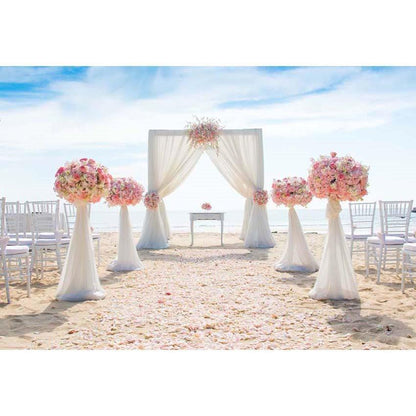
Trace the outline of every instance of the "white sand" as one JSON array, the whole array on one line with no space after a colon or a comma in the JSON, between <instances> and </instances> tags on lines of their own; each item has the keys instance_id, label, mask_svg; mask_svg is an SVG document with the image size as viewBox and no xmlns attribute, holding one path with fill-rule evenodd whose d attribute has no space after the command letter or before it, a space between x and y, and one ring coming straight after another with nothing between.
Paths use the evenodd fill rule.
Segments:
<instances>
[{"instance_id":1,"label":"white sand","mask_svg":"<svg viewBox=\"0 0 416 416\"><path fill-rule=\"evenodd\" d=\"M140 251L140 256L146 267L145 271L122 274L107 272L104 267L115 257L117 234L103 233L102 238L102 265L98 271L108 296L103 301L76 303L56 302L54 298L59 276L56 271L46 273L44 280L34 280L31 299L26 297L24 283L16 282L11 286L12 305L0 304L0 348L69 349L394 349L416 348L415 290L410 284L404 296L400 290L400 278L391 270L383 272L381 285L376 285L374 273L365 280L363 256L357 255L354 260L362 302L321 302L310 299L308 293L317 275L286 274L274 272L273 265L284 250L286 234L276 235L277 247L269 250L246 250L236 235L225 235L225 247L218 247L219 236L215 234L197 234L195 240L196 246L189 248L189 234L175 234L169 249L157 251ZM320 257L324 236L308 233L307 240L315 256ZM3 281L0 287L1 302L5 300Z\"/></svg>"}]
</instances>

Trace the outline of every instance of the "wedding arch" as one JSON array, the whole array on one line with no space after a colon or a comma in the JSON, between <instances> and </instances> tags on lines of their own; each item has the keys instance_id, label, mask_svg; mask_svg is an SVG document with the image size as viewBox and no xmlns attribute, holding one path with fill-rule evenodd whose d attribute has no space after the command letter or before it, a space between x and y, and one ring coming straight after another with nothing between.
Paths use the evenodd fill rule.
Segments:
<instances>
[{"instance_id":1,"label":"wedding arch","mask_svg":"<svg viewBox=\"0 0 416 416\"><path fill-rule=\"evenodd\" d=\"M219 152L214 149L194 148L188 141L186 130L149 130L148 149L148 191L156 193L160 198L158 206L152 209L147 208L142 234L137 245L137 249L160 249L167 248L171 232L163 198L172 193L188 176L200 158L203 152L206 152L214 164L233 188L246 199L244 213L244 218L240 237L247 248L272 248L275 244L269 225L266 206L256 204L253 200L254 193L264 188L264 163L262 129L242 129L230 130L226 129L221 132L219 139Z\"/></svg>"}]
</instances>

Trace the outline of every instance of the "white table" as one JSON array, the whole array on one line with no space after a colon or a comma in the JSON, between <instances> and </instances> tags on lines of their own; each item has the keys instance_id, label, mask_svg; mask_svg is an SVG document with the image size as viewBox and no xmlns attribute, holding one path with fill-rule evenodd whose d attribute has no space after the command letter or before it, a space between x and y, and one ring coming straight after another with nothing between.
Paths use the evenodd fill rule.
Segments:
<instances>
[{"instance_id":1,"label":"white table","mask_svg":"<svg viewBox=\"0 0 416 416\"><path fill-rule=\"evenodd\" d=\"M194 221L207 220L216 220L221 222L221 245L223 245L223 239L224 217L224 212L193 212L189 213L190 217L191 233L191 246L193 245L194 241Z\"/></svg>"}]
</instances>

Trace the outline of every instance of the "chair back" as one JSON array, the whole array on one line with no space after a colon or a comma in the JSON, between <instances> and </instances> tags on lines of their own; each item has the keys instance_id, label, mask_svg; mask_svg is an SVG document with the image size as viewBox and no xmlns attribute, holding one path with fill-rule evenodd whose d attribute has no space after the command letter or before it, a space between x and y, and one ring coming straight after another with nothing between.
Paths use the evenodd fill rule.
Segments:
<instances>
[{"instance_id":1,"label":"chair back","mask_svg":"<svg viewBox=\"0 0 416 416\"><path fill-rule=\"evenodd\" d=\"M408 238L410 219L413 204L413 200L408 201L379 201L381 230L383 235L399 236L404 238L406 242Z\"/></svg>"},{"instance_id":2,"label":"chair back","mask_svg":"<svg viewBox=\"0 0 416 416\"><path fill-rule=\"evenodd\" d=\"M21 206L20 201L14 202L5 202L5 221L7 234L12 237L16 238L17 243L21 235L22 229L22 221L23 219L20 212Z\"/></svg>"},{"instance_id":3,"label":"chair back","mask_svg":"<svg viewBox=\"0 0 416 416\"><path fill-rule=\"evenodd\" d=\"M374 234L374 226L376 206L376 202L353 202L349 203L349 207L351 230L351 235L370 235L370 236Z\"/></svg>"},{"instance_id":4,"label":"chair back","mask_svg":"<svg viewBox=\"0 0 416 416\"><path fill-rule=\"evenodd\" d=\"M75 224L76 218L76 206L70 203L64 203L64 211L65 217L66 231L69 237L70 237ZM91 214L91 205L89 202L88 207L88 215L90 218Z\"/></svg>"},{"instance_id":5,"label":"chair back","mask_svg":"<svg viewBox=\"0 0 416 416\"><path fill-rule=\"evenodd\" d=\"M0 199L0 216L1 214L0 223L0 237L2 237L6 235L6 231L5 214L5 209L6 199L7 198L3 197L1 198Z\"/></svg>"},{"instance_id":6,"label":"chair back","mask_svg":"<svg viewBox=\"0 0 416 416\"><path fill-rule=\"evenodd\" d=\"M64 209L66 225L66 230L68 234L69 238L71 236L73 228L74 228L76 217L76 208L73 204L69 203L64 203Z\"/></svg>"},{"instance_id":7,"label":"chair back","mask_svg":"<svg viewBox=\"0 0 416 416\"><path fill-rule=\"evenodd\" d=\"M34 232L38 239L40 233L55 233L59 228L59 221L60 217L59 212L59 199L54 201L35 201L27 202L29 211L32 221Z\"/></svg>"}]
</instances>

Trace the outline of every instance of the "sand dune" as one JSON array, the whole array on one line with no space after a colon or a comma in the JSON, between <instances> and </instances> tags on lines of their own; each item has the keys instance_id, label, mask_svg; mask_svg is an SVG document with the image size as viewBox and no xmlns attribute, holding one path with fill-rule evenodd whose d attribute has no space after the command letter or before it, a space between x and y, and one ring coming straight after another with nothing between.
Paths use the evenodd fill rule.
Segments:
<instances>
[{"instance_id":1,"label":"sand dune","mask_svg":"<svg viewBox=\"0 0 416 416\"><path fill-rule=\"evenodd\" d=\"M407 349L416 347L415 290L410 284L404 296L400 290L400 280L393 270L383 272L381 284L376 285L374 273L365 280L363 258L357 255L354 260L361 298L361 302L321 302L310 299L308 293L317 275L289 274L274 272L273 265L284 250L286 234L276 235L277 247L269 250L247 250L235 234L226 234L224 247L218 246L219 236L215 234L198 234L195 238L196 246L189 248L189 234L175 234L169 249L157 251L141 251L139 254L147 270L123 274L108 272L104 268L116 255L117 233L103 233L102 260L99 274L107 294L105 300L80 303L56 302L54 297L59 277L58 271L47 272L42 280L34 279L31 299L26 297L24 283L16 282L11 286L12 305L0 304L0 349L24 348L35 349ZM320 257L324 236L316 234L307 234L307 240L315 257ZM0 287L1 301L5 299L3 281Z\"/></svg>"}]
</instances>

